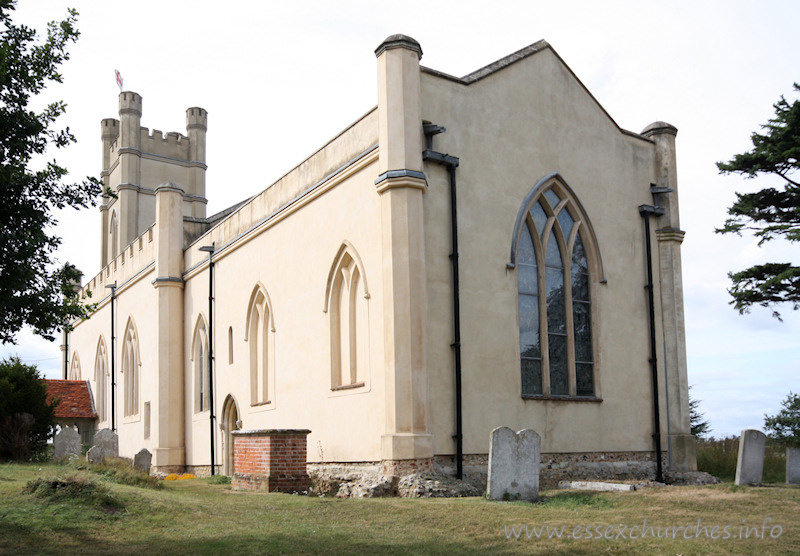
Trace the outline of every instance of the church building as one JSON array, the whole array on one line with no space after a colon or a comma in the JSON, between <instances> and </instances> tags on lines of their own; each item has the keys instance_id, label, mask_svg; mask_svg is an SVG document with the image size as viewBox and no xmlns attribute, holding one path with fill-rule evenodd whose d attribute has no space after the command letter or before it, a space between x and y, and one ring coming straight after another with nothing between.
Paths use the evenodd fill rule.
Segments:
<instances>
[{"instance_id":1,"label":"church building","mask_svg":"<svg viewBox=\"0 0 800 556\"><path fill-rule=\"evenodd\" d=\"M535 429L542 437L542 458L556 473L621 478L638 470L690 471L696 469L693 437L690 433L685 338L675 141L677 128L657 121L638 133L621 129L547 42L540 41L461 78L422 66L420 43L404 35L392 35L377 48L378 104L265 190L218 214L206 215L207 197L224 184L205 184L207 111L193 106L186 111L186 133L152 131L140 126L144 99L133 91L119 94L119 119L102 119L103 181L110 191L101 204L101 271L82 285L98 308L65 336L65 379L90 381L100 428L118 432L120 454L131 457L143 447L153 452L153 470L233 473L233 430L306 429L309 468L395 475L431 470L476 480L485 472L491 430L500 426Z\"/></svg>"}]
</instances>

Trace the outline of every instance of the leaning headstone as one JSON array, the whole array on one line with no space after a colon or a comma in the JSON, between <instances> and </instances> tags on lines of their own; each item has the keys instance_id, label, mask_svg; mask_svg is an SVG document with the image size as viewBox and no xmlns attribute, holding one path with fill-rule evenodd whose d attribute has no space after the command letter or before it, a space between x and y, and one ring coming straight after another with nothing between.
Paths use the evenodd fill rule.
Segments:
<instances>
[{"instance_id":1,"label":"leaning headstone","mask_svg":"<svg viewBox=\"0 0 800 556\"><path fill-rule=\"evenodd\" d=\"M491 432L488 468L487 491L487 498L494 500L526 500L533 501L538 500L541 447L541 436L531 429L525 429L515 433L507 427L498 427Z\"/></svg>"},{"instance_id":2,"label":"leaning headstone","mask_svg":"<svg viewBox=\"0 0 800 556\"><path fill-rule=\"evenodd\" d=\"M102 464L104 461L104 455L102 449L98 446L94 446L89 449L86 456L89 463L98 464Z\"/></svg>"},{"instance_id":3,"label":"leaning headstone","mask_svg":"<svg viewBox=\"0 0 800 556\"><path fill-rule=\"evenodd\" d=\"M108 429L103 429L96 433L94 438L95 446L100 448L103 453L103 458L114 457L118 457L119 452L118 445L118 435L114 432Z\"/></svg>"},{"instance_id":4,"label":"leaning headstone","mask_svg":"<svg viewBox=\"0 0 800 556\"><path fill-rule=\"evenodd\" d=\"M786 484L800 484L800 448L796 447L787 447L786 452Z\"/></svg>"},{"instance_id":5,"label":"leaning headstone","mask_svg":"<svg viewBox=\"0 0 800 556\"><path fill-rule=\"evenodd\" d=\"M740 438L735 481L735 485L751 485L756 486L760 485L762 481L766 436L761 431L749 429L742 430Z\"/></svg>"},{"instance_id":6,"label":"leaning headstone","mask_svg":"<svg viewBox=\"0 0 800 556\"><path fill-rule=\"evenodd\" d=\"M71 427L63 427L58 434L55 435L53 443L54 445L54 457L57 458L72 456L80 456L82 448L80 435L76 430Z\"/></svg>"},{"instance_id":7,"label":"leaning headstone","mask_svg":"<svg viewBox=\"0 0 800 556\"><path fill-rule=\"evenodd\" d=\"M143 448L134 456L133 465L135 469L143 471L149 473L150 470L152 454L147 449Z\"/></svg>"}]
</instances>

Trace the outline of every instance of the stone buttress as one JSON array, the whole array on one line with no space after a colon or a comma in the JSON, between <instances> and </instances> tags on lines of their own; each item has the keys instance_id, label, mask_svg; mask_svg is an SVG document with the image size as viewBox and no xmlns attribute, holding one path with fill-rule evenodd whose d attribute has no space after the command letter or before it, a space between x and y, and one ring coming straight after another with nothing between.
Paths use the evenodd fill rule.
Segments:
<instances>
[{"instance_id":1,"label":"stone buttress","mask_svg":"<svg viewBox=\"0 0 800 556\"><path fill-rule=\"evenodd\" d=\"M414 39L401 35L393 35L385 40L376 50L378 65L379 167L375 183L377 192L381 196L383 261L383 314L386 403L385 432L382 437L381 454L383 473L387 475L403 475L414 471L432 469L433 445L428 423L428 378L426 362L426 295L424 241L423 197L426 187L422 156L424 146L421 109L420 59L423 51Z\"/></svg>"}]
</instances>

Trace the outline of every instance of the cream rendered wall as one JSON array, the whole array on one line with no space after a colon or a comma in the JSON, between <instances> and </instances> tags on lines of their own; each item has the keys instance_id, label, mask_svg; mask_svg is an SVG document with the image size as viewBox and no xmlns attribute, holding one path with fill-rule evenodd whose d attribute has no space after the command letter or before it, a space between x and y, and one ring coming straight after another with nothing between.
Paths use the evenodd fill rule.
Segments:
<instances>
[{"instance_id":1,"label":"cream rendered wall","mask_svg":"<svg viewBox=\"0 0 800 556\"><path fill-rule=\"evenodd\" d=\"M218 416L228 394L236 400L243 428L308 428L312 431L308 438L308 461L372 461L380 459L380 438L383 431L384 398L382 369L381 270L380 205L374 184L375 164L370 162L361 171L247 241L234 244L215 255L215 283L214 348L216 363L215 407ZM363 263L369 294L369 364L363 388L331 392L329 315L323 312L328 274L343 241L351 242ZM248 303L255 285L262 284L270 297L274 322L274 379L270 405L250 407L249 345L244 339ZM194 413L193 399L195 388L193 364L186 360L187 465L209 465L209 435L208 412ZM190 353L194 326L199 314L208 315L208 272L207 265L185 281L185 353ZM228 364L228 326L233 328L233 365ZM189 249L194 250L211 242L203 236ZM220 454L221 436L216 449Z\"/></svg>"},{"instance_id":2,"label":"cream rendered wall","mask_svg":"<svg viewBox=\"0 0 800 556\"><path fill-rule=\"evenodd\" d=\"M118 281L115 304L115 325L116 421L121 456L132 457L143 447L153 452L155 448L155 429L158 413L156 404L151 404L151 435L149 439L143 438L144 428L144 402L155 399L156 376L155 327L157 311L155 290L151 283L155 276L154 267L150 265L126 280ZM90 379L93 394L97 392L97 386L94 380L94 366L98 340L102 334L106 343L109 373L111 368L111 311L109 291L99 283L93 294L93 300L100 299L99 306L88 320L75 324L75 329L70 335L70 354L78 351L82 364L82 379ZM121 372L121 356L125 330L129 318L133 318L139 339L140 373L138 416L124 417L124 378ZM107 385L106 420L98 423L97 430L111 427L111 387L110 376Z\"/></svg>"},{"instance_id":3,"label":"cream rendered wall","mask_svg":"<svg viewBox=\"0 0 800 556\"><path fill-rule=\"evenodd\" d=\"M516 430L531 427L543 436L542 452L617 451L652 450L652 404L642 222L637 210L639 204L653 204L648 185L655 180L653 143L621 132L549 47L468 86L423 72L423 118L446 127L448 132L434 137L434 149L459 157L458 180L463 386L464 453L487 453L490 430L502 424ZM516 270L506 270L516 216L526 195L543 176L557 170L576 194L588 214L598 239L608 284L600 284L600 276L592 275L593 322L595 339L596 391L602 402L525 400L521 399L517 286ZM425 199L426 251L428 275L428 363L430 375L431 420L437 454L454 454L454 387L452 353L452 317L451 296L448 182L445 170L426 164L429 186Z\"/></svg>"}]
</instances>

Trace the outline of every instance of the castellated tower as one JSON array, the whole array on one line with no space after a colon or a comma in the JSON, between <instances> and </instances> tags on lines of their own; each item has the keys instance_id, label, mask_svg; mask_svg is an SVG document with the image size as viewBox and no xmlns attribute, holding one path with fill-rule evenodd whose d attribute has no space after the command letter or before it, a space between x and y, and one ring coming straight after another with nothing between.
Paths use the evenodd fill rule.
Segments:
<instances>
[{"instance_id":1,"label":"castellated tower","mask_svg":"<svg viewBox=\"0 0 800 556\"><path fill-rule=\"evenodd\" d=\"M189 108L186 113L186 135L171 131L164 136L162 131L141 127L142 97L135 92L121 92L119 98L119 119L105 119L101 121L102 155L102 177L104 184L116 194L116 198L104 194L101 206L101 264L104 268L130 243L154 224L156 215L155 187L165 183L177 184L185 193L183 200L183 217L202 219L206 217L205 171L207 167L205 162L207 119L207 111L198 107Z\"/></svg>"}]
</instances>

